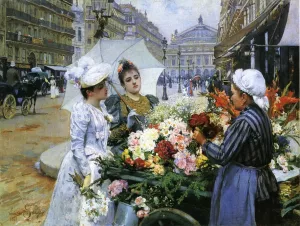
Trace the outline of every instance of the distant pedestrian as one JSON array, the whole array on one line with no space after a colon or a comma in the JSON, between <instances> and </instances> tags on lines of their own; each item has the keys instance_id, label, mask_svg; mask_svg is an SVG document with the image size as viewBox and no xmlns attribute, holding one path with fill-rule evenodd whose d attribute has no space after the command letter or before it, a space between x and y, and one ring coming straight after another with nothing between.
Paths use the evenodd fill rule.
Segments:
<instances>
[{"instance_id":1,"label":"distant pedestrian","mask_svg":"<svg viewBox=\"0 0 300 226\"><path fill-rule=\"evenodd\" d=\"M13 86L17 83L20 82L20 76L18 71L15 67L15 62L13 61L11 61L10 67L7 72L7 83L12 86Z\"/></svg>"},{"instance_id":2,"label":"distant pedestrian","mask_svg":"<svg viewBox=\"0 0 300 226\"><path fill-rule=\"evenodd\" d=\"M55 79L53 75L52 74L50 78L50 82L51 90L50 88L51 94L51 99L57 98L56 97L56 83Z\"/></svg>"}]
</instances>

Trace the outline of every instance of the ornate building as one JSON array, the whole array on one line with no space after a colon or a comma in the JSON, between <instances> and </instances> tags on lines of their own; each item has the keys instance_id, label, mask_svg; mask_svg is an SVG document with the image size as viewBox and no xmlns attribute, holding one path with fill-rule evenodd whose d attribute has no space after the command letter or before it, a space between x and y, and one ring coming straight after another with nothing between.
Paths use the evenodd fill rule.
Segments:
<instances>
[{"instance_id":1,"label":"ornate building","mask_svg":"<svg viewBox=\"0 0 300 226\"><path fill-rule=\"evenodd\" d=\"M155 57L160 61L162 61L163 54L161 42L163 38L162 34L160 34L159 30L153 23L148 20L146 10L144 14L138 11L135 7L130 4L122 4L120 5L125 16L126 23L126 27L125 29L126 31L124 40L125 39L145 38L144 39L147 47L154 57Z\"/></svg>"},{"instance_id":2,"label":"ornate building","mask_svg":"<svg viewBox=\"0 0 300 226\"><path fill-rule=\"evenodd\" d=\"M72 11L75 15L75 18L73 24L73 28L75 31L75 36L73 40L74 52L73 59L72 57L72 62L74 62L78 60L85 52L85 30L84 15L84 11L82 5L82 3L78 3L78 0L76 0L76 4L71 7Z\"/></svg>"},{"instance_id":3,"label":"ornate building","mask_svg":"<svg viewBox=\"0 0 300 226\"><path fill-rule=\"evenodd\" d=\"M179 75L179 60L180 60L180 75L184 78L192 77L197 74L207 77L213 75L215 71L215 67L213 64L213 56L214 46L216 45L217 31L216 29L204 24L201 14L198 20L198 24L180 33L176 29L174 34L172 34L171 44L169 46L167 50L166 58L166 73L171 76L172 79L178 79ZM180 47L181 54L180 59L178 57L178 51Z\"/></svg>"},{"instance_id":4,"label":"ornate building","mask_svg":"<svg viewBox=\"0 0 300 226\"><path fill-rule=\"evenodd\" d=\"M98 26L95 16L95 15L92 10L92 4L91 0L85 0L83 6L84 10L85 32L85 53L89 51L97 42L99 39L94 37L96 31ZM111 18L108 19L108 23L105 28L105 32L109 35L109 39L124 39L125 29L125 17L121 10L120 6L116 3L114 1L113 5L112 14Z\"/></svg>"},{"instance_id":5,"label":"ornate building","mask_svg":"<svg viewBox=\"0 0 300 226\"><path fill-rule=\"evenodd\" d=\"M2 78L3 80L4 74L5 71L6 73L6 63L7 59L5 49L5 41L6 21L6 7L5 2L1 0L0 3L0 82Z\"/></svg>"},{"instance_id":6,"label":"ornate building","mask_svg":"<svg viewBox=\"0 0 300 226\"><path fill-rule=\"evenodd\" d=\"M160 61L162 60L162 56L161 41L163 38L158 29L152 22L148 21L147 13L141 14L136 8L130 4L123 4L119 5L114 1L112 11L112 16L108 19L108 23L105 27L105 33L106 31L110 39L120 40L127 39L144 38L149 51ZM92 10L92 0L80 0L71 8L76 15L76 17L73 26L76 31L76 36L73 41L75 49L73 60L76 60L93 48L99 39L94 37L98 26L95 16ZM84 43L79 43L80 35ZM82 6L83 12L78 9ZM81 15L83 15L83 20L81 20Z\"/></svg>"},{"instance_id":7,"label":"ornate building","mask_svg":"<svg viewBox=\"0 0 300 226\"><path fill-rule=\"evenodd\" d=\"M72 0L63 0L59 1L55 0L4 0L4 6L6 9L6 35L4 55L7 59L8 62L14 61L16 62L16 66L23 74L31 68L37 66L43 67L47 65L61 65L59 66L69 65L72 61L72 55L74 51L72 44L72 40L75 35L75 32L72 28L72 24L74 17L74 13L70 12Z\"/></svg>"}]
</instances>

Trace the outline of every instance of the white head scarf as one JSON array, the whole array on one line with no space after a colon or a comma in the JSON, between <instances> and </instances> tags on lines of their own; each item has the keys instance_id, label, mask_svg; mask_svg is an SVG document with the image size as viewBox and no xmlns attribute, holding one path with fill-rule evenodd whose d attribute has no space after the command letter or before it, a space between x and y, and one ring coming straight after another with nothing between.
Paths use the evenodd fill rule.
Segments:
<instances>
[{"instance_id":1,"label":"white head scarf","mask_svg":"<svg viewBox=\"0 0 300 226\"><path fill-rule=\"evenodd\" d=\"M265 80L261 72L255 69L249 69L245 70L241 69L237 69L234 74L233 77L233 81L237 86L239 89L248 94L252 96L254 101L258 106L266 111L268 110L269 106L269 102L267 96L265 96L266 88Z\"/></svg>"}]
</instances>

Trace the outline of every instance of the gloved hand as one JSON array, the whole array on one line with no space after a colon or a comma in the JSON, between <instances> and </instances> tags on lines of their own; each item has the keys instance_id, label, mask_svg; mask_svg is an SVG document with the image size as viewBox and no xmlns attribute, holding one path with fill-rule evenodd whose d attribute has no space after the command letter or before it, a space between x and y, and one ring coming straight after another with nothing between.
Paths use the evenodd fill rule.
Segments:
<instances>
[{"instance_id":1,"label":"gloved hand","mask_svg":"<svg viewBox=\"0 0 300 226\"><path fill-rule=\"evenodd\" d=\"M136 122L136 120L134 116L138 116L138 114L137 114L135 109L132 109L129 113L127 117L127 128L131 129Z\"/></svg>"},{"instance_id":2,"label":"gloved hand","mask_svg":"<svg viewBox=\"0 0 300 226\"><path fill-rule=\"evenodd\" d=\"M87 188L91 183L91 174L88 174L84 179L84 180L82 188Z\"/></svg>"},{"instance_id":3,"label":"gloved hand","mask_svg":"<svg viewBox=\"0 0 300 226\"><path fill-rule=\"evenodd\" d=\"M135 132L139 130L143 130L144 128L143 129L145 122L145 117L137 114L135 110L136 109L134 109L130 111L127 117L127 128L131 130L133 132Z\"/></svg>"}]
</instances>

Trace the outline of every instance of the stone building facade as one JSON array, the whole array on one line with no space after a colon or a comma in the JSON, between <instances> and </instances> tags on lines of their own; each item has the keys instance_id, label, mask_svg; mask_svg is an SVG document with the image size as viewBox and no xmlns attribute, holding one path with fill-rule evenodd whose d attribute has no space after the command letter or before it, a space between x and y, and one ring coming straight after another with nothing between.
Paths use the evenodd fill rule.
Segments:
<instances>
[{"instance_id":1,"label":"stone building facade","mask_svg":"<svg viewBox=\"0 0 300 226\"><path fill-rule=\"evenodd\" d=\"M72 62L72 57L74 50L72 44L72 40L75 35L75 31L72 29L72 25L74 18L74 14L70 11L72 4L72 0L63 0L59 1L55 0L2 0L3 3L6 10L5 14L6 22L4 52L0 53L7 58L7 62L16 61L16 66L24 75L30 68L38 66L43 67L47 65L57 65L61 66L68 65Z\"/></svg>"},{"instance_id":2,"label":"stone building facade","mask_svg":"<svg viewBox=\"0 0 300 226\"><path fill-rule=\"evenodd\" d=\"M139 12L135 7L130 4L117 4L115 1L113 4L111 17L108 19L108 23L105 28L105 32L109 35L109 39L122 40L140 38L144 38L147 47L152 54L160 61L162 61L163 53L161 46L161 42L163 38L158 29L153 23L148 20L146 11L145 13ZM92 48L96 44L99 39L94 37L98 26L95 16L92 10L92 0L79 0L74 4L73 8L76 15L78 14L78 23L76 18L73 26L76 31L76 36L74 39L75 53L73 59L78 59ZM83 32L84 29L84 35L81 31L81 37L85 42L78 44L78 40L80 32L78 32L79 26ZM79 20L81 15L83 15L83 20ZM83 9L82 13L78 8L78 7Z\"/></svg>"},{"instance_id":3,"label":"stone building facade","mask_svg":"<svg viewBox=\"0 0 300 226\"><path fill-rule=\"evenodd\" d=\"M204 24L201 14L198 20L198 24L180 33L176 29L174 34L172 34L171 42L167 49L166 60L166 74L170 76L173 80L177 80L179 76L179 61L180 59L180 76L184 79L190 78L196 75L206 76L206 78L214 74L215 70L215 67L213 63L214 46L216 45L217 31L215 28L209 26ZM180 47L181 55L179 59L178 53Z\"/></svg>"},{"instance_id":4,"label":"stone building facade","mask_svg":"<svg viewBox=\"0 0 300 226\"><path fill-rule=\"evenodd\" d=\"M163 55L162 47L161 42L163 38L162 34L160 34L159 30L152 22L148 20L147 14L146 10L144 13L139 12L135 7L130 4L122 4L120 5L125 16L126 26L125 31L126 29L125 38L126 39L144 38L147 47L154 57L155 57L160 61L162 61Z\"/></svg>"}]
</instances>

